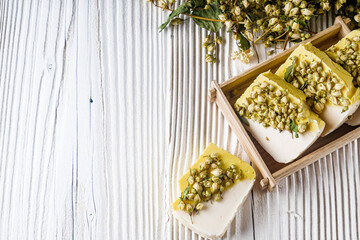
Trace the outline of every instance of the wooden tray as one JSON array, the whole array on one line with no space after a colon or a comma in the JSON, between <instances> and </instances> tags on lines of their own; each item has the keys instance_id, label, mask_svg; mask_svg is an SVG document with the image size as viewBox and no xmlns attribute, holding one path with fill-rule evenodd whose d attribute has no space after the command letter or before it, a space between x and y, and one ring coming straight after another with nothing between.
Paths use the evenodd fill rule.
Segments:
<instances>
[{"instance_id":1,"label":"wooden tray","mask_svg":"<svg viewBox=\"0 0 360 240\"><path fill-rule=\"evenodd\" d=\"M280 65L285 62L288 57L300 43L269 59L247 71L220 84L213 80L209 92L209 101L217 104L232 129L235 133L240 143L249 157L261 174L261 179L260 184L262 189L266 188L271 192L275 187L277 182L332 152L346 144L360 137L360 127L352 127L345 124L324 138L320 138L303 154L293 162L286 164L276 162L257 142L252 136L250 136L241 123L232 106L245 90L255 79L260 74L271 69L273 73ZM310 42L320 50L324 50L337 42L350 32L350 30L346 23L349 23L349 19L344 21L341 17L337 17L333 26L315 35L302 43Z\"/></svg>"}]
</instances>

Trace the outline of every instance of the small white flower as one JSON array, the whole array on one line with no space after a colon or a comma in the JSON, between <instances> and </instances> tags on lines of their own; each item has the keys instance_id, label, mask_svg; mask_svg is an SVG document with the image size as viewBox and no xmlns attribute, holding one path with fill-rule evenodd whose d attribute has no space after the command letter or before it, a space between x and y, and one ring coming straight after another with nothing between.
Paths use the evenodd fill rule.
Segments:
<instances>
[{"instance_id":1,"label":"small white flower","mask_svg":"<svg viewBox=\"0 0 360 240\"><path fill-rule=\"evenodd\" d=\"M207 62L211 62L215 59L214 58L212 55L208 54L205 56L205 61Z\"/></svg>"},{"instance_id":2,"label":"small white flower","mask_svg":"<svg viewBox=\"0 0 360 240\"><path fill-rule=\"evenodd\" d=\"M298 6L301 8L306 8L307 4L307 2L306 1L302 1L300 5Z\"/></svg>"},{"instance_id":3,"label":"small white flower","mask_svg":"<svg viewBox=\"0 0 360 240\"><path fill-rule=\"evenodd\" d=\"M247 0L243 0L242 2L245 8L247 8L249 6L249 2Z\"/></svg>"},{"instance_id":4,"label":"small white flower","mask_svg":"<svg viewBox=\"0 0 360 240\"><path fill-rule=\"evenodd\" d=\"M294 0L292 1L295 5L296 6L300 4L302 0Z\"/></svg>"},{"instance_id":5,"label":"small white flower","mask_svg":"<svg viewBox=\"0 0 360 240\"><path fill-rule=\"evenodd\" d=\"M358 14L354 16L354 20L357 22L360 22L360 15Z\"/></svg>"},{"instance_id":6,"label":"small white flower","mask_svg":"<svg viewBox=\"0 0 360 240\"><path fill-rule=\"evenodd\" d=\"M312 10L305 8L306 9L301 9L301 11L302 15L307 16L309 16L313 14L313 10Z\"/></svg>"},{"instance_id":7,"label":"small white flower","mask_svg":"<svg viewBox=\"0 0 360 240\"><path fill-rule=\"evenodd\" d=\"M210 44L207 46L207 50L210 52L213 52L215 48L214 44Z\"/></svg>"},{"instance_id":8,"label":"small white flower","mask_svg":"<svg viewBox=\"0 0 360 240\"><path fill-rule=\"evenodd\" d=\"M273 31L279 32L283 30L283 26L281 24L277 24L273 29Z\"/></svg>"},{"instance_id":9,"label":"small white flower","mask_svg":"<svg viewBox=\"0 0 360 240\"><path fill-rule=\"evenodd\" d=\"M299 23L295 22L294 22L291 27L293 31L297 32L298 31L300 26Z\"/></svg>"},{"instance_id":10,"label":"small white flower","mask_svg":"<svg viewBox=\"0 0 360 240\"><path fill-rule=\"evenodd\" d=\"M238 16L241 14L241 10L239 6L236 6L232 9L235 15Z\"/></svg>"},{"instance_id":11,"label":"small white flower","mask_svg":"<svg viewBox=\"0 0 360 240\"><path fill-rule=\"evenodd\" d=\"M301 37L300 33L292 33L294 34L290 35L291 38L295 39L299 39Z\"/></svg>"},{"instance_id":12,"label":"small white flower","mask_svg":"<svg viewBox=\"0 0 360 240\"><path fill-rule=\"evenodd\" d=\"M272 8L270 4L268 4L265 6L265 10L266 14L269 14L271 12Z\"/></svg>"},{"instance_id":13,"label":"small white flower","mask_svg":"<svg viewBox=\"0 0 360 240\"><path fill-rule=\"evenodd\" d=\"M165 0L160 0L158 3L159 7L163 9L167 8L167 1Z\"/></svg>"},{"instance_id":14,"label":"small white flower","mask_svg":"<svg viewBox=\"0 0 360 240\"><path fill-rule=\"evenodd\" d=\"M225 21L227 18L226 14L222 14L218 15L218 16L221 21Z\"/></svg>"},{"instance_id":15,"label":"small white flower","mask_svg":"<svg viewBox=\"0 0 360 240\"><path fill-rule=\"evenodd\" d=\"M288 15L288 14L293 7L293 4L291 2L287 2L284 7L285 14Z\"/></svg>"},{"instance_id":16,"label":"small white flower","mask_svg":"<svg viewBox=\"0 0 360 240\"><path fill-rule=\"evenodd\" d=\"M329 11L331 7L330 8L330 3L328 2L323 2L322 5L323 10L328 11Z\"/></svg>"},{"instance_id":17,"label":"small white flower","mask_svg":"<svg viewBox=\"0 0 360 240\"><path fill-rule=\"evenodd\" d=\"M278 22L278 19L276 18L271 18L269 21L269 26L271 26Z\"/></svg>"},{"instance_id":18,"label":"small white flower","mask_svg":"<svg viewBox=\"0 0 360 240\"><path fill-rule=\"evenodd\" d=\"M252 32L248 31L245 31L244 33L246 37L249 41L253 41L254 39L254 34L253 36Z\"/></svg>"},{"instance_id":19,"label":"small white flower","mask_svg":"<svg viewBox=\"0 0 360 240\"><path fill-rule=\"evenodd\" d=\"M293 8L294 9L291 9L289 14L290 18L292 16L294 16L298 13L299 9L300 8Z\"/></svg>"},{"instance_id":20,"label":"small white flower","mask_svg":"<svg viewBox=\"0 0 360 240\"><path fill-rule=\"evenodd\" d=\"M231 28L233 25L233 21L231 20L227 20L226 19L225 24L227 28L227 29L231 29Z\"/></svg>"},{"instance_id":21,"label":"small white flower","mask_svg":"<svg viewBox=\"0 0 360 240\"><path fill-rule=\"evenodd\" d=\"M239 51L235 51L231 54L232 60L236 60L237 59L246 64L248 64L250 62L250 58L255 54L249 49L245 51L243 49L239 49Z\"/></svg>"}]
</instances>

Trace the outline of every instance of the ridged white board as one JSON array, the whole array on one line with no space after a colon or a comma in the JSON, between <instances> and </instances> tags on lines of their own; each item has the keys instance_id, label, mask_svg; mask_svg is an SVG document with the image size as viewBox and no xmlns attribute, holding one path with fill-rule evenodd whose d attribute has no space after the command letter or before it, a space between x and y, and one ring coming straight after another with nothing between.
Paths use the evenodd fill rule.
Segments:
<instances>
[{"instance_id":1,"label":"ridged white board","mask_svg":"<svg viewBox=\"0 0 360 240\"><path fill-rule=\"evenodd\" d=\"M234 44L226 43L219 50L221 63L212 65L203 61L205 53L200 41L208 34L190 21L176 28L169 28L158 34L157 28L168 15L145 1L97 1L96 0L0 1L0 239L200 239L197 235L182 226L171 216L169 205L178 195L176 180L189 168L210 141L249 161L217 107L207 101L207 92L211 80L222 82L256 64L256 58L248 66L230 60L230 53L235 50ZM232 223L224 239L359 239L360 193L359 142L355 141L282 181L272 193L261 191L256 187ZM334 18L330 15L312 26L314 30L320 30L332 24ZM268 57L260 45L258 51L260 62Z\"/></svg>"}]
</instances>

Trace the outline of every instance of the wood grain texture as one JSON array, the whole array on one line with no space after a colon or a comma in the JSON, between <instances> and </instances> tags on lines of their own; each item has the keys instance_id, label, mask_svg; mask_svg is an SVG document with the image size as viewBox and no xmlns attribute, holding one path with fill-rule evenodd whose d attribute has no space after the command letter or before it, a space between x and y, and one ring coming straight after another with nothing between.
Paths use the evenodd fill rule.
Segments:
<instances>
[{"instance_id":1,"label":"wood grain texture","mask_svg":"<svg viewBox=\"0 0 360 240\"><path fill-rule=\"evenodd\" d=\"M58 1L15 0L0 1L0 239L200 239L197 235L183 227L171 216L169 204L178 195L176 181L188 168L210 141L249 161L218 109L206 100L211 80L222 82L257 64L256 58L247 66L230 60L229 54L237 48L228 42L219 49L220 63L210 66L203 61L205 54L199 41L208 34L189 21L176 28L169 28L158 34L158 28L168 14L149 5L146 1L74 0ZM358 239L360 210L359 142L355 141L297 173L288 177L271 193L265 193L256 188L238 213L224 239ZM325 28L334 22L330 15L311 27L316 30ZM258 47L260 62L267 58L264 49Z\"/></svg>"}]
</instances>

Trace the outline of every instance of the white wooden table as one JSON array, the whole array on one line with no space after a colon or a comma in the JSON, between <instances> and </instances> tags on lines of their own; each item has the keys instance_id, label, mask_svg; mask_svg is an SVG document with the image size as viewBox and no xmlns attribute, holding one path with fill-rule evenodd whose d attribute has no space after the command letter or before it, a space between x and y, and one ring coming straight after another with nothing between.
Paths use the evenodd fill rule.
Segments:
<instances>
[{"instance_id":1,"label":"white wooden table","mask_svg":"<svg viewBox=\"0 0 360 240\"><path fill-rule=\"evenodd\" d=\"M158 33L158 27L167 15L144 1L119 0L115 1L72 0L2 0L0 6L0 239L199 239L197 235L181 226L170 214L170 202L178 195L176 181L188 168L209 142L213 142L246 160L248 160L218 109L208 103L206 96L211 80L216 79L221 82L256 64L256 58L248 66L229 60L230 53L235 50L233 43L227 43L220 49L221 63L213 65L205 64L201 41L207 33L189 21L181 26ZM271 194L256 187L237 215L224 239L360 239L360 193L359 142L355 141L282 181ZM320 30L332 24L333 16L329 16L313 26L313 30ZM258 47L260 62L267 58L264 49Z\"/></svg>"}]
</instances>

